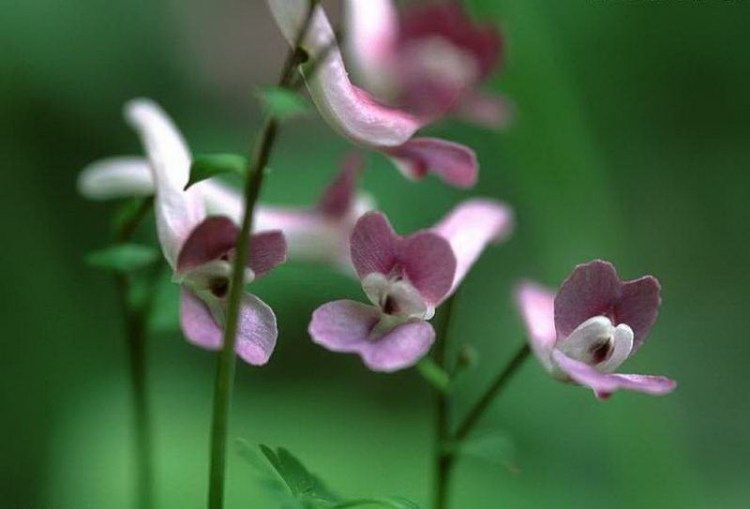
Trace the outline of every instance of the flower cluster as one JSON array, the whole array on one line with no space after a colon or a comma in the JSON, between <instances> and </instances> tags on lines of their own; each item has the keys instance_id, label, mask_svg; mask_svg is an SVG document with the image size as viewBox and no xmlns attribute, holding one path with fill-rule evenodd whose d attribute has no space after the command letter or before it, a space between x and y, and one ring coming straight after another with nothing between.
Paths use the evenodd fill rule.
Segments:
<instances>
[{"instance_id":1,"label":"flower cluster","mask_svg":"<svg viewBox=\"0 0 750 509\"><path fill-rule=\"evenodd\" d=\"M310 95L325 121L358 146L385 153L408 178L418 179L432 173L454 187L469 188L477 182L478 164L472 149L446 140L415 136L419 129L450 114L488 125L505 125L511 113L507 100L480 92L479 85L502 60L502 39L495 28L474 24L456 1L432 4L398 16L390 0L347 0L344 21L348 54L366 91L350 81L343 54L323 6L303 0L267 0L273 15L288 43L305 53L308 61L299 68ZM371 370L388 372L413 366L427 353L437 336L429 322L438 306L454 293L487 245L505 240L515 226L511 208L498 200L473 198L462 202L433 227L407 235L398 235L372 198L356 189L362 163L356 155L343 160L341 170L316 205L307 208L258 205L243 282L247 284L286 260L333 264L358 280L370 303L339 300L321 305L312 315L308 331L313 341L331 351L357 353ZM150 100L135 100L126 105L126 117L143 142L147 158L114 158L94 163L83 171L78 184L83 194L94 199L154 195L157 230L163 253L181 287L181 321L184 334L191 343L210 349L221 348L232 263L245 204L237 191L211 178L187 188L191 164L191 152L168 116ZM556 295L534 283L521 283L516 294L534 353L553 377L591 387L602 399L620 387L657 395L671 391L676 384L667 378L612 373L645 342L660 306L660 283L651 276L623 283L610 263L597 261L577 267ZM278 334L275 314L259 298L247 292L242 300L236 353L249 364L266 364L273 351Z\"/></svg>"}]
</instances>

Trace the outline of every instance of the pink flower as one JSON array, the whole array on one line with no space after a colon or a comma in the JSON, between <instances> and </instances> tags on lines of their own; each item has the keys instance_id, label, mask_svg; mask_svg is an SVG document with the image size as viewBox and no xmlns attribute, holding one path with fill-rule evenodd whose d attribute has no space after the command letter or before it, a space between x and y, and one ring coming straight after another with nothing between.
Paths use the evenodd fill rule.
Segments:
<instances>
[{"instance_id":1,"label":"pink flower","mask_svg":"<svg viewBox=\"0 0 750 509\"><path fill-rule=\"evenodd\" d=\"M353 272L349 254L349 239L355 223L361 215L374 208L374 200L370 195L357 191L357 179L362 166L360 158L353 155L344 160L340 171L324 191L318 203L311 207L292 207L260 204L256 206L254 231L282 230L286 240L288 260L306 262L330 264L348 273ZM78 181L79 191L88 198L98 200L132 197L146 197L154 194L154 179L147 159L135 157L114 157L92 163L81 172ZM190 188L189 193L197 195L209 213L227 216L239 225L243 212L243 199L238 191L216 179L210 179L198 183Z\"/></svg>"},{"instance_id":2,"label":"pink flower","mask_svg":"<svg viewBox=\"0 0 750 509\"><path fill-rule=\"evenodd\" d=\"M312 340L331 351L357 353L371 370L391 372L411 366L427 353L435 338L435 332L427 320L433 317L436 307L453 293L486 245L506 237L512 228L511 211L501 203L489 200L469 200L459 205L434 228L403 237L396 234L385 216L378 212L367 212L357 223L351 236L351 259L371 305L348 300L334 301L319 307L313 314L309 329Z\"/></svg>"},{"instance_id":3,"label":"pink flower","mask_svg":"<svg viewBox=\"0 0 750 509\"><path fill-rule=\"evenodd\" d=\"M508 122L511 110L505 99L488 95L476 89L501 62L502 38L494 25L480 25L472 21L458 1L432 2L409 9L399 18L392 0L346 0L344 33L358 74L369 89L378 97L421 117L436 118L446 113L454 113L481 124L498 127Z\"/></svg>"},{"instance_id":4,"label":"pink flower","mask_svg":"<svg viewBox=\"0 0 750 509\"><path fill-rule=\"evenodd\" d=\"M300 45L317 64L313 72L306 75L306 83L311 96L322 116L337 131L357 144L378 150L389 156L404 175L413 179L419 179L430 173L434 173L451 185L462 187L472 187L477 179L477 163L475 155L469 148L452 142L434 138L411 138L419 129L431 121L430 117L387 106L379 102L366 92L351 83L333 30L322 7L316 6L311 18L309 27ZM305 0L268 0L272 13L283 34L290 44L294 44L307 16L309 2Z\"/></svg>"},{"instance_id":5,"label":"pink flower","mask_svg":"<svg viewBox=\"0 0 750 509\"><path fill-rule=\"evenodd\" d=\"M573 382L592 388L598 398L606 398L614 391L621 388L657 395L669 393L676 387L676 382L660 376L613 373L617 368L641 347L656 319L661 301L659 280L649 275L630 281L621 281L613 265L608 262L597 260L576 267L572 274L565 280L556 296L551 291L529 282L521 283L516 292L516 299L527 328L531 347L547 371L560 380Z\"/></svg>"},{"instance_id":6,"label":"pink flower","mask_svg":"<svg viewBox=\"0 0 750 509\"><path fill-rule=\"evenodd\" d=\"M174 280L181 285L181 325L186 338L192 343L207 349L217 349L221 347L234 248L239 229L231 219L223 216L207 217L200 190L194 187L183 190L188 181L191 156L185 143L169 118L156 104L146 100L134 100L126 105L126 118L139 135L146 150L155 190L155 211L158 237L166 259L174 271ZM274 349L278 334L275 316L271 308L254 295L247 293L242 298L236 351L241 358L250 364L261 365L267 362ZM281 231L270 231L253 235L245 276L246 284L259 277L286 259L286 244Z\"/></svg>"}]
</instances>

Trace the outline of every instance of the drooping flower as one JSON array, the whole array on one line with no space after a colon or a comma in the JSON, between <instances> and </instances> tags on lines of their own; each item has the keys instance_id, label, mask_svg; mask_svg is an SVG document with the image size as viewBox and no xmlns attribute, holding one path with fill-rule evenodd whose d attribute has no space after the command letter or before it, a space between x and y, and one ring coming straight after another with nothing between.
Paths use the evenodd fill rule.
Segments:
<instances>
[{"instance_id":1,"label":"drooping flower","mask_svg":"<svg viewBox=\"0 0 750 509\"><path fill-rule=\"evenodd\" d=\"M501 62L503 41L495 26L474 23L457 0L432 2L405 10L400 17L392 0L346 0L344 34L354 65L362 81L375 96L421 117L435 118L450 112L483 125L498 126L508 123L511 108L504 98L479 91L478 86Z\"/></svg>"},{"instance_id":2,"label":"drooping flower","mask_svg":"<svg viewBox=\"0 0 750 509\"><path fill-rule=\"evenodd\" d=\"M450 184L459 187L472 187L477 179L477 163L475 153L465 146L437 138L411 138L419 129L433 120L433 116L420 115L382 104L365 91L354 85L349 79L334 31L322 7L318 4L311 15L309 25L300 45L315 65L305 76L308 89L313 100L324 119L337 131L359 145L378 150L391 158L401 172L409 178L419 179L431 172ZM309 3L305 0L268 0L272 13L284 36L290 44L295 44L307 18Z\"/></svg>"},{"instance_id":3,"label":"drooping flower","mask_svg":"<svg viewBox=\"0 0 750 509\"><path fill-rule=\"evenodd\" d=\"M410 367L426 354L435 339L435 331L428 322L434 315L436 307L454 292L487 243L501 241L512 230L512 213L500 202L476 199L461 203L433 228L402 237L397 235L383 213L370 212L361 217L354 229L351 239L351 259L371 305L349 300L340 300L324 304L313 313L309 329L313 341L332 351L358 354L369 369L388 372Z\"/></svg>"},{"instance_id":4,"label":"drooping flower","mask_svg":"<svg viewBox=\"0 0 750 509\"><path fill-rule=\"evenodd\" d=\"M656 320L661 301L659 281L651 275L628 281L621 281L612 263L596 260L589 263L577 266L573 272L563 283L557 295L535 283L524 282L516 290L516 299L526 325L532 349L546 370L558 379L590 387L599 398L605 398L618 389L625 389L657 395L669 393L677 386L673 380L660 376L614 373L617 368L641 347Z\"/></svg>"},{"instance_id":5,"label":"drooping flower","mask_svg":"<svg viewBox=\"0 0 750 509\"><path fill-rule=\"evenodd\" d=\"M353 271L349 254L349 239L355 223L361 215L374 208L374 200L369 194L357 191L357 179L362 167L362 160L355 154L344 159L340 171L326 188L317 204L311 207L292 207L260 204L256 206L253 231L258 232L281 229L286 240L288 261L297 261L330 264L349 273ZM154 194L154 180L147 159L135 157L114 157L92 163L79 174L78 185L81 194L90 199L99 200L132 197L146 197ZM227 216L240 224L244 210L242 197L236 189L216 179L209 179L194 184L188 192L198 195L209 213Z\"/></svg>"},{"instance_id":6,"label":"drooping flower","mask_svg":"<svg viewBox=\"0 0 750 509\"><path fill-rule=\"evenodd\" d=\"M166 259L174 271L174 280L181 285L181 325L186 338L193 344L209 349L218 349L222 346L223 331L234 250L239 229L230 218L223 216L207 217L201 194L195 187L183 190L188 181L191 157L187 146L169 118L154 102L140 99L129 102L126 107L126 119L139 135L146 151L155 191L154 207L159 240ZM254 365L264 365L272 354L278 335L275 315L270 307L253 294L245 293L242 298L239 316L236 351L243 360ZM283 234L277 230L253 235L245 275L245 284L263 275L286 259L286 247Z\"/></svg>"}]
</instances>

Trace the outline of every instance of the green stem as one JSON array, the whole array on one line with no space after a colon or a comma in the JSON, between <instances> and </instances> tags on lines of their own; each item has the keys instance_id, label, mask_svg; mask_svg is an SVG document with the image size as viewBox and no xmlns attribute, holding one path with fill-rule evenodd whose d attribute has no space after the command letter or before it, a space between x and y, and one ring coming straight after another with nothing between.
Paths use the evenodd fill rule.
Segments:
<instances>
[{"instance_id":1,"label":"green stem","mask_svg":"<svg viewBox=\"0 0 750 509\"><path fill-rule=\"evenodd\" d=\"M498 375L475 405L469 412L458 428L453 438L454 443L458 443L466 438L480 418L481 418L501 391L523 363L530 353L529 343L525 343L519 350L509 363Z\"/></svg>"},{"instance_id":2,"label":"green stem","mask_svg":"<svg viewBox=\"0 0 750 509\"><path fill-rule=\"evenodd\" d=\"M150 299L138 309L134 309L129 300L131 289L131 278L125 274L116 277L120 304L125 321L126 336L128 351L135 438L136 506L141 509L150 509L154 507L154 490L152 446L151 439L152 435L151 422L147 395L146 342L146 322L150 308ZM135 212L122 226L116 236L117 243L127 243L132 238L141 222L150 211L153 205L153 198L143 200Z\"/></svg>"},{"instance_id":3,"label":"green stem","mask_svg":"<svg viewBox=\"0 0 750 509\"><path fill-rule=\"evenodd\" d=\"M224 504L226 461L226 447L228 435L228 423L236 360L235 350L240 304L244 288L245 265L250 251L251 234L255 208L263 184L265 172L279 129L279 119L272 117L266 121L261 132L257 148L249 163L247 171L248 175L244 191L245 210L234 256L222 349L219 354L214 387L214 401L211 432L208 509L222 509ZM308 28L316 2L311 0L305 22L283 65L279 86L289 88L297 67L304 56L298 48Z\"/></svg>"},{"instance_id":4,"label":"green stem","mask_svg":"<svg viewBox=\"0 0 750 509\"><path fill-rule=\"evenodd\" d=\"M434 484L433 505L434 509L445 509L447 506L449 479L452 468L452 455L447 453L445 445L449 437L448 408L448 397L446 392L436 390L436 404L435 425L436 429L434 449ZM454 305L456 298L455 293L444 305L444 319L435 349L434 358L435 364L441 369L446 371L446 351Z\"/></svg>"}]
</instances>

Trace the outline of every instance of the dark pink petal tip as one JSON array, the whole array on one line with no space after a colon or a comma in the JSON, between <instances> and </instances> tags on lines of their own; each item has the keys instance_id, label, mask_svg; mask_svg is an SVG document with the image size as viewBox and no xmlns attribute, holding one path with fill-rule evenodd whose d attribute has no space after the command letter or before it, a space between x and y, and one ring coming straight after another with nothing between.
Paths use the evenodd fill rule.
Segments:
<instances>
[{"instance_id":1,"label":"dark pink petal tip","mask_svg":"<svg viewBox=\"0 0 750 509\"><path fill-rule=\"evenodd\" d=\"M436 175L449 184L461 188L469 188L475 185L478 177L478 163L475 153L464 145L436 138L414 138L399 146L383 150L385 153L394 159L399 169L409 178L418 180L431 173Z\"/></svg>"},{"instance_id":2,"label":"dark pink petal tip","mask_svg":"<svg viewBox=\"0 0 750 509\"><path fill-rule=\"evenodd\" d=\"M397 326L376 339L371 337L372 331L380 319L380 311L373 306L367 305L352 301L340 300L323 305L314 312L308 330L314 342L331 351L358 354L369 369L382 372L392 372L412 366L427 353L435 338L434 330L428 323L420 320L413 320Z\"/></svg>"},{"instance_id":3,"label":"dark pink petal tip","mask_svg":"<svg viewBox=\"0 0 750 509\"><path fill-rule=\"evenodd\" d=\"M591 262L577 266L572 273L563 283L555 300L555 321L558 337L566 337L579 325L593 316L607 316L616 324L624 323L630 326L634 333L634 351L640 346L648 334L656 319L661 301L659 281L650 275L631 281L621 281L614 266L607 261L596 260Z\"/></svg>"},{"instance_id":4,"label":"dark pink petal tip","mask_svg":"<svg viewBox=\"0 0 750 509\"><path fill-rule=\"evenodd\" d=\"M399 243L397 257L399 263L408 279L427 302L434 305L441 301L451 289L457 266L457 259L448 241L436 233L428 232L419 232L402 239Z\"/></svg>"},{"instance_id":5,"label":"dark pink petal tip","mask_svg":"<svg viewBox=\"0 0 750 509\"><path fill-rule=\"evenodd\" d=\"M375 271L387 275L395 265L397 258L397 246L399 238L393 229L388 220L382 213L373 211L365 214L358 220L352 232L350 247L352 262L360 279Z\"/></svg>"},{"instance_id":6,"label":"dark pink petal tip","mask_svg":"<svg viewBox=\"0 0 750 509\"><path fill-rule=\"evenodd\" d=\"M337 176L325 190L318 204L318 210L327 217L336 219L345 216L352 208L356 195L357 178L364 165L364 159L361 153L357 152L351 152L342 162L341 169Z\"/></svg>"},{"instance_id":7,"label":"dark pink petal tip","mask_svg":"<svg viewBox=\"0 0 750 509\"><path fill-rule=\"evenodd\" d=\"M250 253L247 264L253 271L256 277L260 277L264 275L276 266L286 261L287 246L285 238L283 234L280 230L271 230L252 235L250 245Z\"/></svg>"},{"instance_id":8,"label":"dark pink petal tip","mask_svg":"<svg viewBox=\"0 0 750 509\"><path fill-rule=\"evenodd\" d=\"M631 374L601 373L585 363L569 358L560 351L554 350L553 359L556 365L569 376L572 381L591 388L599 399L607 399L615 390L624 389L654 395L665 395L671 392L676 388L677 384L674 380L661 376Z\"/></svg>"},{"instance_id":9,"label":"dark pink petal tip","mask_svg":"<svg viewBox=\"0 0 750 509\"><path fill-rule=\"evenodd\" d=\"M193 229L180 250L177 261L177 272L183 272L217 259L234 248L239 230L235 224L230 218L223 216L214 216L206 219Z\"/></svg>"}]
</instances>

